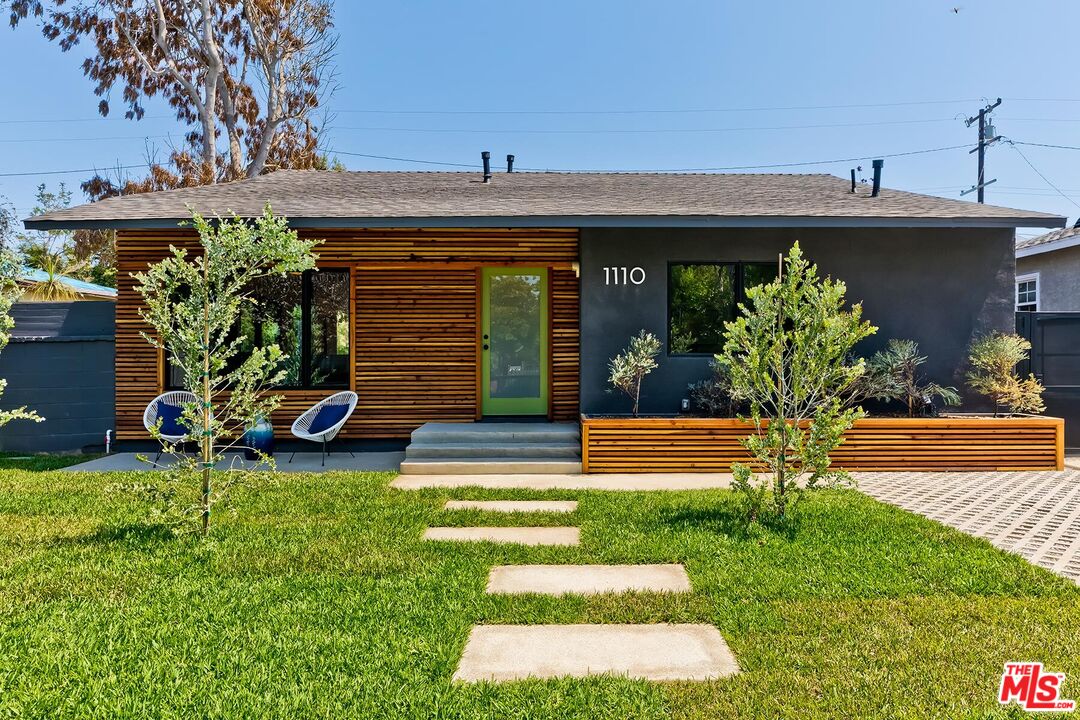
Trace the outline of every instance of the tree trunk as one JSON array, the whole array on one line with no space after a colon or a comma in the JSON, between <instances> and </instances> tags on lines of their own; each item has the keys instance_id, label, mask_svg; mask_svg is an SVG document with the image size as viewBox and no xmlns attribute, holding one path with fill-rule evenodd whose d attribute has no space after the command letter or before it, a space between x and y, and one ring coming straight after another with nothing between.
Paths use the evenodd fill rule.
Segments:
<instances>
[{"instance_id":1,"label":"tree trunk","mask_svg":"<svg viewBox=\"0 0 1080 720\"><path fill-rule=\"evenodd\" d=\"M203 314L204 325L203 334L202 416L203 430L200 441L202 461L202 489L201 498L202 520L202 533L205 537L209 533L210 513L211 473L213 454L211 427L211 406L209 371L209 346L210 340L209 305L210 299L208 273L209 258L204 253L203 262L203 281L204 285Z\"/></svg>"}]
</instances>

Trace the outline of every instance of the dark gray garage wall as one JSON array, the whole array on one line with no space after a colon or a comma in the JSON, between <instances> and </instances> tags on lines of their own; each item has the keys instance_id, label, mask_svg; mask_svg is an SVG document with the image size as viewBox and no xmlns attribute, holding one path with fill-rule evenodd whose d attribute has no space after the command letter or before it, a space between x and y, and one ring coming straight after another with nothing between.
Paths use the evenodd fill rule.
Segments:
<instances>
[{"instance_id":1,"label":"dark gray garage wall","mask_svg":"<svg viewBox=\"0 0 1080 720\"><path fill-rule=\"evenodd\" d=\"M0 354L0 377L8 380L7 390L0 399L0 408L9 409L25 405L46 418L45 422L14 421L0 429L0 450L20 452L55 452L78 451L87 446L104 445L105 431L114 427L114 303L87 301L66 303L17 303L11 312L16 322L11 342Z\"/></svg>"},{"instance_id":2,"label":"dark gray garage wall","mask_svg":"<svg viewBox=\"0 0 1080 720\"><path fill-rule=\"evenodd\" d=\"M773 261L797 239L808 257L819 265L821 272L846 281L849 301L863 301L864 317L881 329L857 349L867 355L892 338L914 338L930 359L925 368L932 379L962 388L966 410L986 407L964 386L966 347L974 336L991 330L1013 331L1013 231L1009 229L772 229L583 229L581 240L581 281L582 290L581 399L583 413L624 413L630 409L625 397L607 392L607 362L642 327L656 334L666 343L659 369L647 378L643 387L642 413L677 414L688 384L708 376L708 358L667 356L667 267L669 262L720 261ZM605 285L604 267L643 267L646 281L640 285Z\"/></svg>"}]
</instances>

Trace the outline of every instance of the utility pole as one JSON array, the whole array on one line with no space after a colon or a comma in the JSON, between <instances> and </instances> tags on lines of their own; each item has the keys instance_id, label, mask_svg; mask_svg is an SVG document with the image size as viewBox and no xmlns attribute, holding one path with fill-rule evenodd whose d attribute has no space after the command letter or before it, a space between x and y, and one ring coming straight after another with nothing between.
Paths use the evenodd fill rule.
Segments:
<instances>
[{"instance_id":1,"label":"utility pole","mask_svg":"<svg viewBox=\"0 0 1080 720\"><path fill-rule=\"evenodd\" d=\"M984 203L984 190L987 185L994 183L996 179L985 181L985 147L1000 139L1000 135L987 138L987 127L986 119L989 114L1002 103L1001 98L997 98L995 102L979 110L977 115L966 119L966 125L970 127L977 122L979 135L977 147L968 153L978 153L978 169L977 184L968 190L961 192L961 197L977 190L977 199L978 203ZM992 131L993 126L989 126Z\"/></svg>"}]
</instances>

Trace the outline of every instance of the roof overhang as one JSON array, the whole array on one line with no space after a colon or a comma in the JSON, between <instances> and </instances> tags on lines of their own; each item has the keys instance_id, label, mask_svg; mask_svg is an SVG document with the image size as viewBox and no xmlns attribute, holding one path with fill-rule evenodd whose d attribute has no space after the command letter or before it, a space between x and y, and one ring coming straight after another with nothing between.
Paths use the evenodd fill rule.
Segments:
<instances>
[{"instance_id":1,"label":"roof overhang","mask_svg":"<svg viewBox=\"0 0 1080 720\"><path fill-rule=\"evenodd\" d=\"M946 218L914 217L726 216L597 216L371 217L293 217L289 219L290 227L297 228L592 228L829 228L970 228L1065 227L1065 217L968 217ZM133 219L82 221L38 220L27 218L23 225L30 230L127 229L174 229L190 218Z\"/></svg>"},{"instance_id":2,"label":"roof overhang","mask_svg":"<svg viewBox=\"0 0 1080 720\"><path fill-rule=\"evenodd\" d=\"M1024 248L1017 248L1015 257L1019 258L1037 255L1051 252L1071 247L1080 246L1080 234L1079 234Z\"/></svg>"}]
</instances>

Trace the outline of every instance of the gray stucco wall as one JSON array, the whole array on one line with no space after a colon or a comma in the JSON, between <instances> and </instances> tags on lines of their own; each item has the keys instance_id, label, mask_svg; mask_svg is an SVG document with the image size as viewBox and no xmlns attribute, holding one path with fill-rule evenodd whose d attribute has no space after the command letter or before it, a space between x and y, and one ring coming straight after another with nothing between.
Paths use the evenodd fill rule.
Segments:
<instances>
[{"instance_id":1,"label":"gray stucco wall","mask_svg":"<svg viewBox=\"0 0 1080 720\"><path fill-rule=\"evenodd\" d=\"M8 388L0 400L0 408L9 409L24 405L46 418L45 422L14 421L0 429L0 450L19 452L75 452L89 446L104 445L104 433L114 425L114 304L110 302L74 302L70 303L17 303L11 311L16 323L11 342L0 354L0 377L8 380Z\"/></svg>"},{"instance_id":2,"label":"gray stucco wall","mask_svg":"<svg viewBox=\"0 0 1080 720\"><path fill-rule=\"evenodd\" d=\"M1078 246L1016 259L1016 275L1021 275L1039 272L1039 312L1080 311L1080 246Z\"/></svg>"},{"instance_id":3,"label":"gray stucco wall","mask_svg":"<svg viewBox=\"0 0 1080 720\"><path fill-rule=\"evenodd\" d=\"M629 337L644 328L658 335L666 345L659 367L643 385L642 413L677 414L688 384L707 377L709 358L667 356L667 266L669 262L720 261L772 262L798 239L806 255L818 265L821 272L846 281L849 301L863 301L864 317L881 329L856 349L867 355L892 338L913 338L930 360L924 367L932 379L964 389L966 348L974 336L992 330L1013 331L1014 233L1008 229L583 229L581 241L582 342L581 349L581 406L585 414L624 413L630 408L624 397L607 392L607 360L626 346ZM646 272L643 284L605 285L604 267L641 267ZM966 410L985 407L973 393L964 392Z\"/></svg>"}]
</instances>

